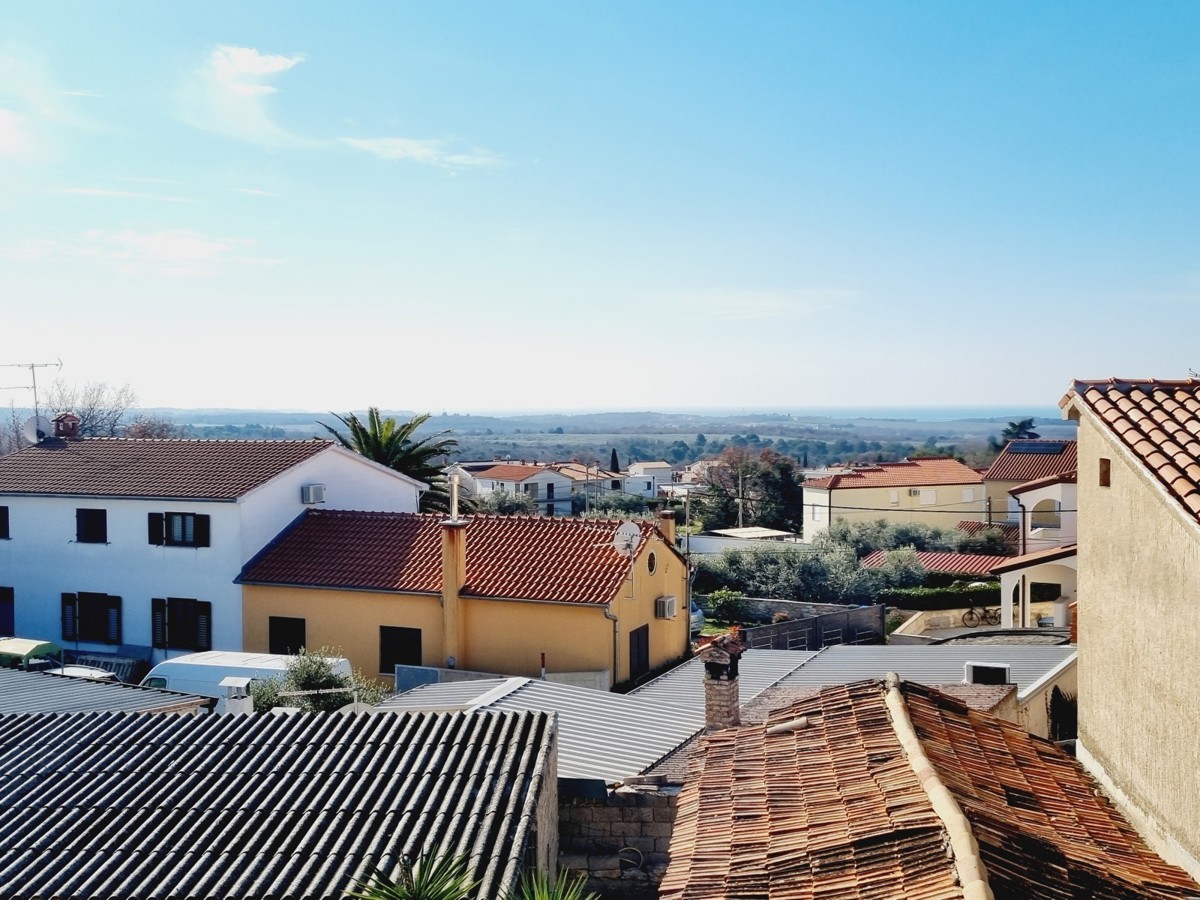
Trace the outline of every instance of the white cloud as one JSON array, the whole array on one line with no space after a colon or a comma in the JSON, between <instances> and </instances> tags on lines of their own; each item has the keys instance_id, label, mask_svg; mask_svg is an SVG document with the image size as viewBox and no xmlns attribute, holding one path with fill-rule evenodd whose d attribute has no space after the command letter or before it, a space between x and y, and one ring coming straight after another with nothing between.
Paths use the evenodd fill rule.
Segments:
<instances>
[{"instance_id":1,"label":"white cloud","mask_svg":"<svg viewBox=\"0 0 1200 900\"><path fill-rule=\"evenodd\" d=\"M356 149L370 153L382 159L414 162L444 168L497 167L507 164L504 158L487 150L476 148L466 151L452 151L445 140L429 139L399 138L395 137L362 139L343 137L342 142Z\"/></svg>"},{"instance_id":2,"label":"white cloud","mask_svg":"<svg viewBox=\"0 0 1200 900\"><path fill-rule=\"evenodd\" d=\"M143 192L114 190L101 188L68 188L65 193L77 195L116 198L147 199L175 203L184 203L191 202L189 198L174 196L160 195Z\"/></svg>"},{"instance_id":3,"label":"white cloud","mask_svg":"<svg viewBox=\"0 0 1200 900\"><path fill-rule=\"evenodd\" d=\"M33 140L25 117L11 110L0 108L0 157L6 157L18 159L29 157L33 151Z\"/></svg>"},{"instance_id":4,"label":"white cloud","mask_svg":"<svg viewBox=\"0 0 1200 900\"><path fill-rule=\"evenodd\" d=\"M196 70L180 92L179 99L182 119L195 127L238 139L269 146L302 146L311 142L282 128L273 119L267 109L267 98L279 89L266 82L269 78L289 70L304 59L303 55L290 56L263 54L252 48L223 45L213 50L204 66Z\"/></svg>"},{"instance_id":5,"label":"white cloud","mask_svg":"<svg viewBox=\"0 0 1200 900\"><path fill-rule=\"evenodd\" d=\"M73 239L53 241L41 240L20 242L0 249L0 255L14 260L55 263L84 260L96 263L124 274L157 274L170 276L199 277L215 275L235 266L267 266L281 264L281 260L254 256L246 252L256 244L252 239L216 237L185 229L174 229L146 232L123 230L91 230Z\"/></svg>"}]
</instances>

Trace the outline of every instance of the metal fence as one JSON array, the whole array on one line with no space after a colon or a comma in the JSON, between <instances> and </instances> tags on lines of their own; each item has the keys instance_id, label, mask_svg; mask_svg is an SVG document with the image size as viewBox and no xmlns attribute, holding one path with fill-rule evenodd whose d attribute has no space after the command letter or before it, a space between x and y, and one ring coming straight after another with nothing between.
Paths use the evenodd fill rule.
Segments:
<instances>
[{"instance_id":1,"label":"metal fence","mask_svg":"<svg viewBox=\"0 0 1200 900\"><path fill-rule=\"evenodd\" d=\"M743 644L750 648L784 650L815 651L827 646L842 644L885 644L884 606L864 606L766 625L743 629L741 635Z\"/></svg>"}]
</instances>

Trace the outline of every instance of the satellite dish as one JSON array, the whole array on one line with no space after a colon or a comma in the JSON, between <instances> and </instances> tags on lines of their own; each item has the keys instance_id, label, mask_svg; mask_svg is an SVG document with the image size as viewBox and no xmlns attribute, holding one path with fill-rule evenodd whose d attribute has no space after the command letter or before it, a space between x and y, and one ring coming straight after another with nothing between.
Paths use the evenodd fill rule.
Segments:
<instances>
[{"instance_id":1,"label":"satellite dish","mask_svg":"<svg viewBox=\"0 0 1200 900\"><path fill-rule=\"evenodd\" d=\"M29 442L35 444L51 436L53 427L51 421L45 417L39 416L30 417L24 424L22 428L22 435Z\"/></svg>"},{"instance_id":2,"label":"satellite dish","mask_svg":"<svg viewBox=\"0 0 1200 900\"><path fill-rule=\"evenodd\" d=\"M641 538L641 528L633 522L624 522L617 529L613 538L614 549L621 555L627 557L632 556Z\"/></svg>"}]
</instances>

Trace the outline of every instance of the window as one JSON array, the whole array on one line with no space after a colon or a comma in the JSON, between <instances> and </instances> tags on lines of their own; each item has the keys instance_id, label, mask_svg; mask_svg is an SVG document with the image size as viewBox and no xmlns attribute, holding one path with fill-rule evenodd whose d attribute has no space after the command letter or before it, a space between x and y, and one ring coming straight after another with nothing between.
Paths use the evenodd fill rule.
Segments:
<instances>
[{"instance_id":1,"label":"window","mask_svg":"<svg viewBox=\"0 0 1200 900\"><path fill-rule=\"evenodd\" d=\"M162 546L210 547L210 516L201 514L167 512L167 513L148 513L148 539L150 544Z\"/></svg>"},{"instance_id":2,"label":"window","mask_svg":"<svg viewBox=\"0 0 1200 900\"><path fill-rule=\"evenodd\" d=\"M649 625L644 625L631 631L629 636L630 658L629 664L630 668L629 675L630 680L640 678L650 671L649 651Z\"/></svg>"},{"instance_id":3,"label":"window","mask_svg":"<svg viewBox=\"0 0 1200 900\"><path fill-rule=\"evenodd\" d=\"M656 555L652 550L647 557L647 569L649 574L654 574L656 570L656 566L657 562Z\"/></svg>"},{"instance_id":4,"label":"window","mask_svg":"<svg viewBox=\"0 0 1200 900\"><path fill-rule=\"evenodd\" d=\"M294 654L306 647L306 622L305 618L272 616L268 619L268 651L272 654Z\"/></svg>"},{"instance_id":5,"label":"window","mask_svg":"<svg viewBox=\"0 0 1200 900\"><path fill-rule=\"evenodd\" d=\"M14 589L10 587L0 587L0 637L11 637L15 635L15 612Z\"/></svg>"},{"instance_id":6,"label":"window","mask_svg":"<svg viewBox=\"0 0 1200 900\"><path fill-rule=\"evenodd\" d=\"M76 543L107 543L106 509L96 509L78 508L76 512Z\"/></svg>"},{"instance_id":7,"label":"window","mask_svg":"<svg viewBox=\"0 0 1200 900\"><path fill-rule=\"evenodd\" d=\"M620 480L615 479L611 481L611 489L614 491L620 491L621 487Z\"/></svg>"},{"instance_id":8,"label":"window","mask_svg":"<svg viewBox=\"0 0 1200 900\"><path fill-rule=\"evenodd\" d=\"M1099 458L1099 486L1108 487L1111 485L1111 461L1107 458Z\"/></svg>"},{"instance_id":9,"label":"window","mask_svg":"<svg viewBox=\"0 0 1200 900\"><path fill-rule=\"evenodd\" d=\"M100 593L81 592L77 594L62 593L61 619L62 623L62 639L67 642L91 642L109 644L120 644L122 635L121 598Z\"/></svg>"},{"instance_id":10,"label":"window","mask_svg":"<svg viewBox=\"0 0 1200 900\"><path fill-rule=\"evenodd\" d=\"M396 665L422 665L421 630L416 628L380 626L380 653L379 674L394 676Z\"/></svg>"},{"instance_id":11,"label":"window","mask_svg":"<svg viewBox=\"0 0 1200 900\"><path fill-rule=\"evenodd\" d=\"M962 502L967 503L974 502L975 498L975 488L964 488L962 491Z\"/></svg>"},{"instance_id":12,"label":"window","mask_svg":"<svg viewBox=\"0 0 1200 900\"><path fill-rule=\"evenodd\" d=\"M546 486L546 499L550 500L554 499L555 491L555 485L552 483L548 483Z\"/></svg>"},{"instance_id":13,"label":"window","mask_svg":"<svg viewBox=\"0 0 1200 900\"><path fill-rule=\"evenodd\" d=\"M524 492L531 497L535 499L539 496L539 485L536 483L528 483L523 486Z\"/></svg>"},{"instance_id":14,"label":"window","mask_svg":"<svg viewBox=\"0 0 1200 900\"><path fill-rule=\"evenodd\" d=\"M889 503L892 505L899 505L899 490L890 490L889 493Z\"/></svg>"},{"instance_id":15,"label":"window","mask_svg":"<svg viewBox=\"0 0 1200 900\"><path fill-rule=\"evenodd\" d=\"M212 650L211 631L211 602L182 598L153 598L152 603L152 646L156 648L203 651Z\"/></svg>"},{"instance_id":16,"label":"window","mask_svg":"<svg viewBox=\"0 0 1200 900\"><path fill-rule=\"evenodd\" d=\"M645 483L645 490L649 493L652 489L652 481L647 480Z\"/></svg>"},{"instance_id":17,"label":"window","mask_svg":"<svg viewBox=\"0 0 1200 900\"><path fill-rule=\"evenodd\" d=\"M0 506L0 539L10 539L9 522L9 508L6 506Z\"/></svg>"},{"instance_id":18,"label":"window","mask_svg":"<svg viewBox=\"0 0 1200 900\"><path fill-rule=\"evenodd\" d=\"M932 505L936 503L937 495L936 490L930 489L920 489L920 503L923 505Z\"/></svg>"}]
</instances>

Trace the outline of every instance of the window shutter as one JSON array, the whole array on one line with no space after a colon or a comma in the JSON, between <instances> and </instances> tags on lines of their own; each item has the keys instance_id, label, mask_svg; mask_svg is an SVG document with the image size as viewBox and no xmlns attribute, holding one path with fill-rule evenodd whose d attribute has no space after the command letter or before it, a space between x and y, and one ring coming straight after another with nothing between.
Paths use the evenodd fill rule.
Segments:
<instances>
[{"instance_id":1,"label":"window shutter","mask_svg":"<svg viewBox=\"0 0 1200 900\"><path fill-rule=\"evenodd\" d=\"M164 514L160 513L148 513L148 543L154 545L163 545L165 541L164 536L165 531L164 522Z\"/></svg>"},{"instance_id":2,"label":"window shutter","mask_svg":"<svg viewBox=\"0 0 1200 900\"><path fill-rule=\"evenodd\" d=\"M152 598L152 644L153 648L166 649L168 635L167 630L168 625L167 618L167 605L165 599L159 598Z\"/></svg>"},{"instance_id":3,"label":"window shutter","mask_svg":"<svg viewBox=\"0 0 1200 900\"><path fill-rule=\"evenodd\" d=\"M84 510L76 508L76 541L82 541L85 536L85 519Z\"/></svg>"},{"instance_id":4,"label":"window shutter","mask_svg":"<svg viewBox=\"0 0 1200 900\"><path fill-rule=\"evenodd\" d=\"M194 546L199 547L206 547L210 546L210 517L206 514L197 514L194 518Z\"/></svg>"},{"instance_id":5,"label":"window shutter","mask_svg":"<svg viewBox=\"0 0 1200 900\"><path fill-rule=\"evenodd\" d=\"M207 651L212 649L211 632L211 602L199 601L195 605L195 650L200 651Z\"/></svg>"},{"instance_id":6,"label":"window shutter","mask_svg":"<svg viewBox=\"0 0 1200 900\"><path fill-rule=\"evenodd\" d=\"M65 642L74 642L78 640L77 617L78 599L75 594L63 593L61 597L62 603L61 609L62 631L62 637Z\"/></svg>"},{"instance_id":7,"label":"window shutter","mask_svg":"<svg viewBox=\"0 0 1200 900\"><path fill-rule=\"evenodd\" d=\"M105 615L105 644L121 644L121 597L109 596L106 598Z\"/></svg>"}]
</instances>

